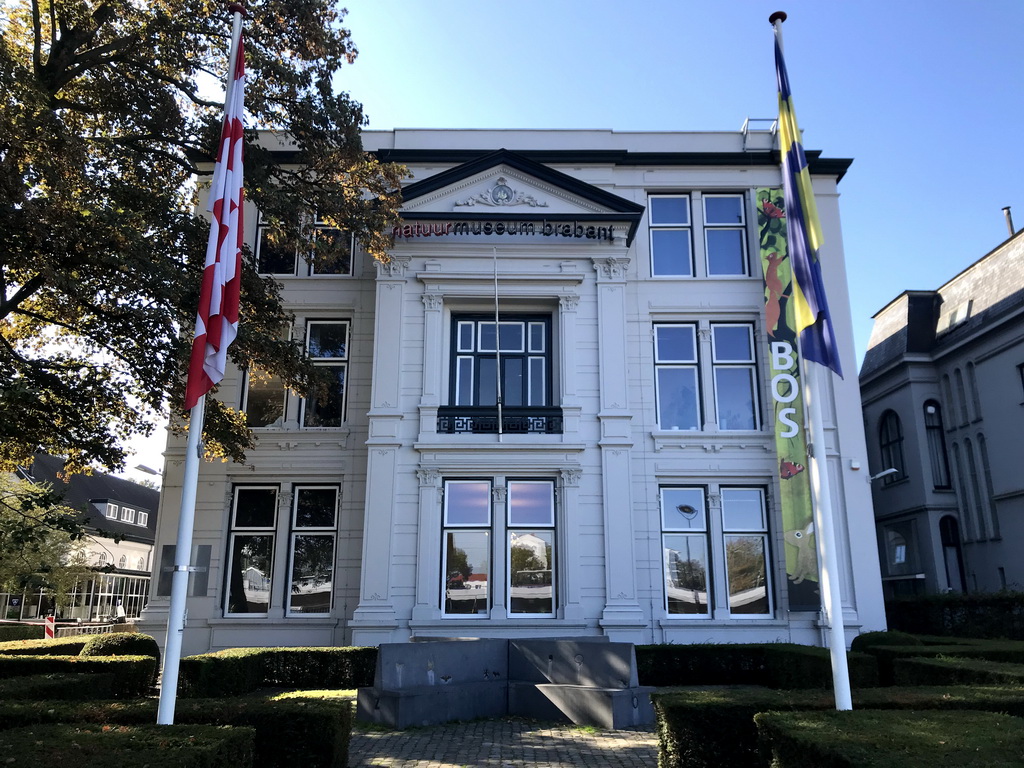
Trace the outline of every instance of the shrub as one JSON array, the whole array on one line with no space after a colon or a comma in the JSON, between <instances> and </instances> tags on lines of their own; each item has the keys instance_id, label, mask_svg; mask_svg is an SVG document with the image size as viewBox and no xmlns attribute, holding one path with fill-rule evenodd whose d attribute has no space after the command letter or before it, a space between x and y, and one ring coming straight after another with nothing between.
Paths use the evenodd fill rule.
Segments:
<instances>
[{"instance_id":1,"label":"shrub","mask_svg":"<svg viewBox=\"0 0 1024 768\"><path fill-rule=\"evenodd\" d=\"M88 639L88 636L74 636L72 637L62 638L27 640L16 640L0 643L0 654L7 655L70 655L80 653Z\"/></svg>"},{"instance_id":2,"label":"shrub","mask_svg":"<svg viewBox=\"0 0 1024 768\"><path fill-rule=\"evenodd\" d=\"M350 701L305 699L272 701L268 696L224 699L189 699L176 701L174 723L193 725L199 724L252 727L256 732L254 767L259 768L345 768L348 760L348 745L351 732L352 710ZM47 701L19 702L0 702L0 727L9 728L37 725L43 723L84 723L134 726L155 723L159 703L151 698L133 701L76 703Z\"/></svg>"},{"instance_id":3,"label":"shrub","mask_svg":"<svg viewBox=\"0 0 1024 768\"><path fill-rule=\"evenodd\" d=\"M896 631L875 631L861 634L854 638L851 644L851 651L865 652L874 647L882 645L889 646L919 646L923 644L921 640L914 636L907 633Z\"/></svg>"},{"instance_id":4,"label":"shrub","mask_svg":"<svg viewBox=\"0 0 1024 768\"><path fill-rule=\"evenodd\" d=\"M247 728L228 728L199 725L182 725L166 726L146 725L113 727L97 725L49 724L37 725L0 732L0 751L7 765L16 766L58 765L62 768L108 768L119 765L144 766L151 768L248 768L253 765L254 730Z\"/></svg>"},{"instance_id":5,"label":"shrub","mask_svg":"<svg viewBox=\"0 0 1024 768\"><path fill-rule=\"evenodd\" d=\"M970 638L1004 638L1024 640L1024 592L1006 592L969 594L956 593L922 596L891 601L886 603L887 622L890 628L917 634L946 635Z\"/></svg>"},{"instance_id":6,"label":"shrub","mask_svg":"<svg viewBox=\"0 0 1024 768\"><path fill-rule=\"evenodd\" d=\"M933 685L982 684L1001 685L1024 685L1024 665L978 659L970 659L950 657L939 657L935 658L893 659L893 676L895 684L903 686Z\"/></svg>"},{"instance_id":7,"label":"shrub","mask_svg":"<svg viewBox=\"0 0 1024 768\"><path fill-rule=\"evenodd\" d=\"M765 711L832 710L835 705L832 692L807 690L781 691L758 687L654 693L652 699L656 711L659 739L659 768L717 768L724 765L733 768L760 768L766 764L758 752L754 714ZM952 686L948 687L894 688L867 688L853 691L854 709L866 708L896 710L980 710L1024 716L1024 689L1016 687Z\"/></svg>"},{"instance_id":8,"label":"shrub","mask_svg":"<svg viewBox=\"0 0 1024 768\"><path fill-rule=\"evenodd\" d=\"M945 656L984 659L1012 663L1024 663L1024 642L1010 641L986 641L967 645L938 646L934 645L914 646L875 646L869 650L878 659L878 671L882 685L893 685L895 681L894 674L894 663L896 659L904 658Z\"/></svg>"},{"instance_id":9,"label":"shrub","mask_svg":"<svg viewBox=\"0 0 1024 768\"><path fill-rule=\"evenodd\" d=\"M0 624L0 643L17 640L26 640L43 639L45 634L43 625L19 624Z\"/></svg>"},{"instance_id":10,"label":"shrub","mask_svg":"<svg viewBox=\"0 0 1024 768\"><path fill-rule=\"evenodd\" d=\"M137 656L151 656L156 660L155 671L151 683L155 683L160 663L160 654L159 647L155 639L148 635L140 633L108 633L110 634L94 635L89 637L79 655L85 657L99 657L132 655Z\"/></svg>"},{"instance_id":11,"label":"shrub","mask_svg":"<svg viewBox=\"0 0 1024 768\"><path fill-rule=\"evenodd\" d=\"M115 675L107 673L80 674L68 673L55 673L57 674L31 675L0 680L0 700L39 700L43 699L64 700L96 700L114 698Z\"/></svg>"},{"instance_id":12,"label":"shrub","mask_svg":"<svg viewBox=\"0 0 1024 768\"><path fill-rule=\"evenodd\" d=\"M770 712L756 715L755 720L761 742L773 768L821 768L825 766L857 766L861 768L931 768L936 765L972 766L989 768L1019 766L1024 747L1024 721L1005 715L986 712L906 712L898 713L865 710L848 712Z\"/></svg>"},{"instance_id":13,"label":"shrub","mask_svg":"<svg viewBox=\"0 0 1024 768\"><path fill-rule=\"evenodd\" d=\"M0 655L0 679L33 675L59 673L83 673L100 672L113 674L113 695L118 698L127 698L148 694L156 671L156 659L146 656L92 657L68 656L36 656Z\"/></svg>"}]
</instances>

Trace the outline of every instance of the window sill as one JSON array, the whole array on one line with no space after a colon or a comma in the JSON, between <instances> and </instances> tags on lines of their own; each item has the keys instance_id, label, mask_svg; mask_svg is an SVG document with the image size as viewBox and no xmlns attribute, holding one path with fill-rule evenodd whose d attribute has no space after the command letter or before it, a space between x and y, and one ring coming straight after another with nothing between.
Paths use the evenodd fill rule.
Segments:
<instances>
[{"instance_id":1,"label":"window sill","mask_svg":"<svg viewBox=\"0 0 1024 768\"><path fill-rule=\"evenodd\" d=\"M747 449L751 447L769 452L775 451L774 436L759 430L705 432L697 430L656 430L651 433L656 452L668 449L701 449L707 452L718 452L724 449Z\"/></svg>"}]
</instances>

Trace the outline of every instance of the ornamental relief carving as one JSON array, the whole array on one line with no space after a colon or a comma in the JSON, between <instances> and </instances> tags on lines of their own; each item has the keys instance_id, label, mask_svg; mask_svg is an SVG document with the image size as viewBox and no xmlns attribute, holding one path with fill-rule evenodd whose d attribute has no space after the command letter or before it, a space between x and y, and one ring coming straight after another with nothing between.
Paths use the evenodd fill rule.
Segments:
<instances>
[{"instance_id":1,"label":"ornamental relief carving","mask_svg":"<svg viewBox=\"0 0 1024 768\"><path fill-rule=\"evenodd\" d=\"M387 263L375 262L378 279L385 278L403 278L411 260L411 257L391 257Z\"/></svg>"},{"instance_id":2,"label":"ornamental relief carving","mask_svg":"<svg viewBox=\"0 0 1024 768\"><path fill-rule=\"evenodd\" d=\"M612 280L621 280L625 278L625 273L630 262L629 258L613 258L597 258L593 259L594 267L598 273L599 279Z\"/></svg>"},{"instance_id":3,"label":"ornamental relief carving","mask_svg":"<svg viewBox=\"0 0 1024 768\"><path fill-rule=\"evenodd\" d=\"M455 202L454 207L472 207L479 205L490 207L508 207L524 205L530 207L550 207L547 202L537 200L534 196L512 188L504 176L498 178L496 183L490 189L460 201Z\"/></svg>"}]
</instances>

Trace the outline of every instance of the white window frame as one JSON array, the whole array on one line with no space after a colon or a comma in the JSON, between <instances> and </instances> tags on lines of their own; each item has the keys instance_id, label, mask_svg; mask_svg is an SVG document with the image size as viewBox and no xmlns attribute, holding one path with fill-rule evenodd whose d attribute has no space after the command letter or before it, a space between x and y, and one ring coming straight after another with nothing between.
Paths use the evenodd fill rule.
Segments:
<instances>
[{"instance_id":1,"label":"white window frame","mask_svg":"<svg viewBox=\"0 0 1024 768\"><path fill-rule=\"evenodd\" d=\"M650 264L651 275L655 278L676 279L690 279L695 277L695 262L692 206L693 202L690 193L653 193L648 195L648 217ZM656 253L655 243L656 233L673 231L684 232L688 243L689 269L687 273L677 272L658 272L655 261ZM675 221L667 219L663 221L655 221L653 199L677 199L684 200L687 213L686 221Z\"/></svg>"},{"instance_id":2,"label":"white window frame","mask_svg":"<svg viewBox=\"0 0 1024 768\"><path fill-rule=\"evenodd\" d=\"M279 417L271 423L247 425L254 429L273 429L280 428L286 419L288 403L288 391L278 376L269 376L267 391L275 389L275 381L280 388L281 408ZM244 374L241 390L242 394L240 409L246 415L248 424L249 403L251 390L251 378L250 371L246 370Z\"/></svg>"},{"instance_id":3,"label":"white window frame","mask_svg":"<svg viewBox=\"0 0 1024 768\"><path fill-rule=\"evenodd\" d=\"M741 193L720 193L716 192L701 194L701 209L703 226L704 264L706 277L716 279L739 278L750 276L750 264L748 243L747 212L747 196ZM713 272L711 266L711 249L709 245L709 234L716 231L738 231L740 235L740 253L743 269L740 273L726 272ZM736 223L729 223L709 222L707 212L707 203L708 199L735 199L739 202L740 222Z\"/></svg>"},{"instance_id":4,"label":"white window frame","mask_svg":"<svg viewBox=\"0 0 1024 768\"><path fill-rule=\"evenodd\" d=\"M292 506L291 510L288 558L288 568L285 575L287 583L285 613L287 617L323 617L332 615L334 608L334 594L337 586L336 577L337 551L337 534L340 511L341 491L337 485L296 483L292 487ZM331 572L327 611L310 611L294 610L293 601L296 597L295 586L295 566L296 540L299 536L331 539ZM332 523L328 525L300 525L298 520L299 498L303 491L323 491L329 490L334 494Z\"/></svg>"},{"instance_id":5,"label":"white window frame","mask_svg":"<svg viewBox=\"0 0 1024 768\"><path fill-rule=\"evenodd\" d=\"M342 383L341 402L339 403L340 419L338 425L307 425L307 410L312 407L309 398L303 398L299 419L299 423L304 430L324 430L345 428L347 424L347 403L349 386L348 367L350 356L352 329L352 322L347 319L317 319L307 319L305 341L306 349L311 361L318 366L340 369L342 373ZM316 356L310 353L311 329L316 326L329 326L331 325L344 326L345 344L344 354L340 356Z\"/></svg>"},{"instance_id":6,"label":"white window frame","mask_svg":"<svg viewBox=\"0 0 1024 768\"><path fill-rule=\"evenodd\" d=\"M522 618L553 618L557 616L558 602L558 551L557 520L558 516L556 483L550 479L523 479L510 477L505 480L506 491L505 570L506 605L509 617ZM530 533L534 531L542 531L547 533L550 538L550 561L547 569L550 573L551 595L551 609L545 612L513 611L512 558L512 536L517 532ZM547 497L550 508L550 520L543 523L514 523L512 518L513 510L513 485L518 486L546 486L549 492Z\"/></svg>"},{"instance_id":7,"label":"white window frame","mask_svg":"<svg viewBox=\"0 0 1024 768\"><path fill-rule=\"evenodd\" d=\"M655 395L655 417L658 429L676 431L698 431L702 430L704 409L701 382L699 338L697 323L667 323L655 322L654 327ZM676 369L693 370L695 383L694 404L696 411L696 426L685 429L680 426L663 423L663 405L667 405L662 389L661 371ZM659 333L663 330L683 328L690 330L694 352L692 360L681 358L662 357Z\"/></svg>"},{"instance_id":8,"label":"white window frame","mask_svg":"<svg viewBox=\"0 0 1024 768\"><path fill-rule=\"evenodd\" d=\"M442 619L481 620L489 618L493 602L494 558L494 532L493 495L494 483L491 478L452 478L443 480L442 527L439 580L440 594L440 608ZM484 608L473 613L451 612L446 611L449 575L447 538L450 533L454 534L461 531L475 531L485 534L487 541L487 592ZM466 484L485 484L487 488L487 513L486 522L454 522L449 519L449 507L452 496L451 488Z\"/></svg>"},{"instance_id":9,"label":"white window frame","mask_svg":"<svg viewBox=\"0 0 1024 768\"><path fill-rule=\"evenodd\" d=\"M107 519L115 520L119 518L119 505L111 503L106 503L105 515Z\"/></svg>"},{"instance_id":10,"label":"white window frame","mask_svg":"<svg viewBox=\"0 0 1024 768\"><path fill-rule=\"evenodd\" d=\"M132 507L122 506L121 509L121 521L126 523L133 524L135 523L135 511Z\"/></svg>"},{"instance_id":11,"label":"white window frame","mask_svg":"<svg viewBox=\"0 0 1024 768\"><path fill-rule=\"evenodd\" d=\"M719 430L731 432L740 431L758 431L761 425L760 402L760 386L756 356L756 341L752 324L736 322L711 322L711 358L713 385L714 410ZM722 425L723 415L720 404L718 378L721 370L748 370L750 377L753 427L749 429L744 428L730 429ZM740 328L745 328L747 332L750 355L747 359L720 358L716 347L715 332L716 328Z\"/></svg>"},{"instance_id":12,"label":"white window frame","mask_svg":"<svg viewBox=\"0 0 1024 768\"><path fill-rule=\"evenodd\" d=\"M137 524L144 527L148 526L148 512L140 510L139 509L137 519Z\"/></svg>"},{"instance_id":13,"label":"white window frame","mask_svg":"<svg viewBox=\"0 0 1024 768\"><path fill-rule=\"evenodd\" d=\"M240 484L233 487L230 511L228 544L223 599L223 612L225 617L254 617L267 616L273 603L275 580L275 560L280 497L281 491L280 486L275 484ZM231 590L231 579L234 566L234 552L236 538L254 536L266 536L270 538L269 548L270 556L270 573L265 576L267 591L267 610L262 612L234 612L230 610ZM249 490L272 491L274 495L273 508L273 522L269 525L238 525L237 514L241 493Z\"/></svg>"}]
</instances>

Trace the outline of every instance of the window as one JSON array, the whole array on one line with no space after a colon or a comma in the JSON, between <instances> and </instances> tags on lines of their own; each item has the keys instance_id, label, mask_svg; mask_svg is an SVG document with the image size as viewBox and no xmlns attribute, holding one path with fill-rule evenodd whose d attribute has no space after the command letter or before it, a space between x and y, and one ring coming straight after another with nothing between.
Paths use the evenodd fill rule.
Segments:
<instances>
[{"instance_id":1,"label":"window","mask_svg":"<svg viewBox=\"0 0 1024 768\"><path fill-rule=\"evenodd\" d=\"M977 436L978 444L984 476L987 501L987 508L989 513L993 539L1001 539L1000 527L988 450L985 435L980 432Z\"/></svg>"},{"instance_id":2,"label":"window","mask_svg":"<svg viewBox=\"0 0 1024 768\"><path fill-rule=\"evenodd\" d=\"M970 485L970 491L974 509L976 513L976 519L979 539L990 539L986 517L986 506L983 502L975 453L972 442L969 438L964 440L964 453L967 460Z\"/></svg>"},{"instance_id":3,"label":"window","mask_svg":"<svg viewBox=\"0 0 1024 768\"><path fill-rule=\"evenodd\" d=\"M345 321L308 321L307 326L306 341L307 353L317 366L324 370L326 380L319 395L304 402L302 421L303 427L341 427L345 418L345 385L347 369L349 324Z\"/></svg>"},{"instance_id":4,"label":"window","mask_svg":"<svg viewBox=\"0 0 1024 768\"><path fill-rule=\"evenodd\" d=\"M97 558L97 562L99 566L105 566L107 562L107 554L103 552L99 553Z\"/></svg>"},{"instance_id":5,"label":"window","mask_svg":"<svg viewBox=\"0 0 1024 768\"><path fill-rule=\"evenodd\" d=\"M139 510L137 517L137 524L144 527L148 526L148 512L143 511Z\"/></svg>"},{"instance_id":6,"label":"window","mask_svg":"<svg viewBox=\"0 0 1024 768\"><path fill-rule=\"evenodd\" d=\"M132 508L126 506L122 506L121 511L121 519L123 522L130 523L134 524L135 520L135 510Z\"/></svg>"},{"instance_id":7,"label":"window","mask_svg":"<svg viewBox=\"0 0 1024 768\"><path fill-rule=\"evenodd\" d=\"M309 265L309 275L352 275L352 269L354 246L354 238L351 234L341 230L319 225L314 229Z\"/></svg>"},{"instance_id":8,"label":"window","mask_svg":"<svg viewBox=\"0 0 1024 768\"><path fill-rule=\"evenodd\" d=\"M693 253L694 235L705 257L696 261L705 277L745 276L749 274L747 263L747 236L744 195L738 194L695 194L653 195L649 197L649 225L652 275L664 277L693 277L695 264Z\"/></svg>"},{"instance_id":9,"label":"window","mask_svg":"<svg viewBox=\"0 0 1024 768\"><path fill-rule=\"evenodd\" d=\"M295 488L292 517L290 582L287 610L288 614L327 614L331 611L338 507L338 488L326 486L299 486Z\"/></svg>"},{"instance_id":10,"label":"window","mask_svg":"<svg viewBox=\"0 0 1024 768\"><path fill-rule=\"evenodd\" d=\"M443 512L442 611L443 616L488 616L493 595L490 590L493 574L491 541L506 541L501 568L505 576L499 583L507 599L507 609L510 616L553 617L556 613L556 524L555 483L548 480L494 478L496 479L445 480ZM492 489L495 483L505 483L506 515L492 515Z\"/></svg>"},{"instance_id":11,"label":"window","mask_svg":"<svg viewBox=\"0 0 1024 768\"><path fill-rule=\"evenodd\" d=\"M106 506L106 510L105 514L108 519L117 519L119 514L119 509L118 505L109 503Z\"/></svg>"},{"instance_id":12,"label":"window","mask_svg":"<svg viewBox=\"0 0 1024 768\"><path fill-rule=\"evenodd\" d=\"M711 617L717 590L723 597L721 608L731 616L766 616L772 613L769 571L767 514L763 489L748 487L722 487L719 494L721 515L709 514L707 486L690 487L662 487L661 492L662 546L664 555L666 612L671 616ZM713 560L724 563L724 582L715 589Z\"/></svg>"},{"instance_id":13,"label":"window","mask_svg":"<svg viewBox=\"0 0 1024 768\"><path fill-rule=\"evenodd\" d=\"M118 568L122 569L126 569L127 559L126 555L121 555L118 562Z\"/></svg>"},{"instance_id":14,"label":"window","mask_svg":"<svg viewBox=\"0 0 1024 768\"><path fill-rule=\"evenodd\" d=\"M703 199L704 207L704 226L707 276L741 276L747 274L746 235L743 197L739 195L705 195Z\"/></svg>"},{"instance_id":15,"label":"window","mask_svg":"<svg viewBox=\"0 0 1024 768\"><path fill-rule=\"evenodd\" d=\"M256 370L251 370L246 373L242 409L246 415L247 425L252 428L280 426L284 420L286 391L283 382L279 376L267 374Z\"/></svg>"},{"instance_id":16,"label":"window","mask_svg":"<svg viewBox=\"0 0 1024 768\"><path fill-rule=\"evenodd\" d=\"M352 275L354 237L345 231L319 224L312 228L308 243L301 254L293 247L276 241L271 227L262 223L258 229L256 256L257 269L260 274L284 276L303 275Z\"/></svg>"},{"instance_id":17,"label":"window","mask_svg":"<svg viewBox=\"0 0 1024 768\"><path fill-rule=\"evenodd\" d=\"M272 228L261 224L258 229L256 256L257 271L261 274L270 275L294 275L296 271L297 255L295 248L274 241Z\"/></svg>"},{"instance_id":18,"label":"window","mask_svg":"<svg viewBox=\"0 0 1024 768\"><path fill-rule=\"evenodd\" d=\"M493 315L486 319L458 315L453 322L454 343L453 370L451 385L451 401L453 405L470 406L494 406L498 401L498 384L497 369L499 358L501 367L501 398L503 407L548 406L550 394L550 319L542 316L534 317L501 316L496 326Z\"/></svg>"},{"instance_id":19,"label":"window","mask_svg":"<svg viewBox=\"0 0 1024 768\"><path fill-rule=\"evenodd\" d=\"M879 434L881 453L881 464L880 471L891 468L896 469L896 473L888 475L882 479L885 485L889 485L906 477L903 453L903 436L901 422L897 414L891 410L887 410L881 417Z\"/></svg>"},{"instance_id":20,"label":"window","mask_svg":"<svg viewBox=\"0 0 1024 768\"><path fill-rule=\"evenodd\" d=\"M944 437L944 430L942 422L940 405L933 399L924 404L924 422L933 482L933 487L937 489L951 489L949 466Z\"/></svg>"},{"instance_id":21,"label":"window","mask_svg":"<svg viewBox=\"0 0 1024 768\"><path fill-rule=\"evenodd\" d=\"M913 521L905 521L886 525L883 529L884 542L886 554L886 562L887 576L903 576L917 573L919 569L916 547L916 539Z\"/></svg>"},{"instance_id":22,"label":"window","mask_svg":"<svg viewBox=\"0 0 1024 768\"><path fill-rule=\"evenodd\" d=\"M239 486L234 489L229 542L225 614L229 615L250 614L267 614L271 596L275 533L277 521L278 487Z\"/></svg>"},{"instance_id":23,"label":"window","mask_svg":"<svg viewBox=\"0 0 1024 768\"><path fill-rule=\"evenodd\" d=\"M710 345L700 346L696 324L655 324L655 368L656 404L658 428L664 430L699 430L703 421L702 410L713 413L718 429L724 431L757 430L760 421L755 358L752 326L748 324L710 323ZM710 362L710 380L705 380L713 399L702 408L701 359Z\"/></svg>"},{"instance_id":24,"label":"window","mask_svg":"<svg viewBox=\"0 0 1024 768\"><path fill-rule=\"evenodd\" d=\"M652 274L656 276L671 276L688 277L693 276L690 219L690 199L688 195L666 195L662 196L651 196L649 200L649 219Z\"/></svg>"},{"instance_id":25,"label":"window","mask_svg":"<svg viewBox=\"0 0 1024 768\"><path fill-rule=\"evenodd\" d=\"M137 562L136 570L141 571L146 571L145 557L140 557Z\"/></svg>"}]
</instances>

